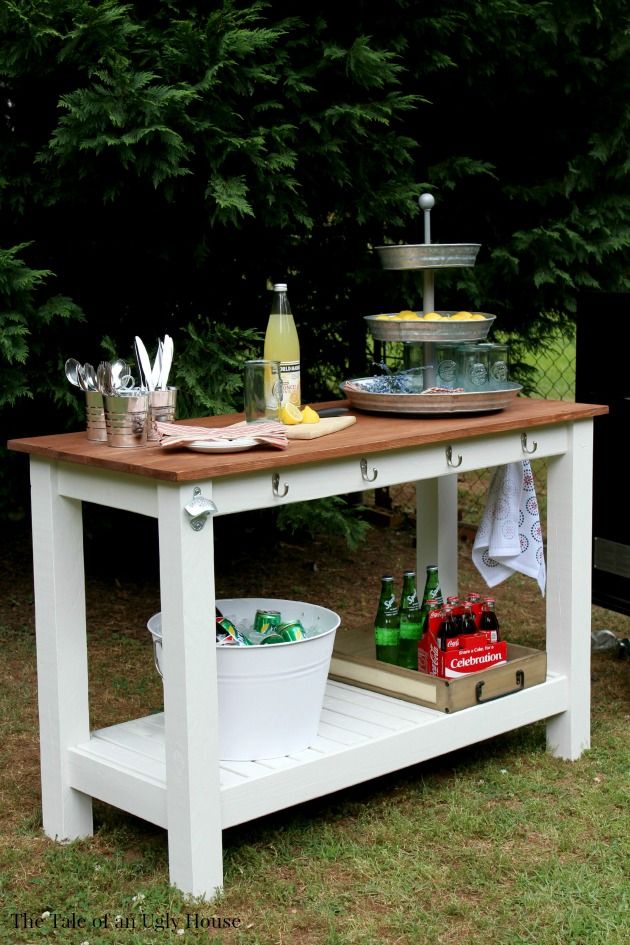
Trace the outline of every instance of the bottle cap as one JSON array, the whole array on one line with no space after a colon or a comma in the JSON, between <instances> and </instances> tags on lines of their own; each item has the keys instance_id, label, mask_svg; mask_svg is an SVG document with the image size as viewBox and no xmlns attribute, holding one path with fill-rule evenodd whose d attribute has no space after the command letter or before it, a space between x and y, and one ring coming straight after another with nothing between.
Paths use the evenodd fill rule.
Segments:
<instances>
[{"instance_id":1,"label":"bottle cap","mask_svg":"<svg viewBox=\"0 0 630 945\"><path fill-rule=\"evenodd\" d=\"M287 285L288 284L284 283L273 284L273 290L276 291L286 291L287 289Z\"/></svg>"}]
</instances>

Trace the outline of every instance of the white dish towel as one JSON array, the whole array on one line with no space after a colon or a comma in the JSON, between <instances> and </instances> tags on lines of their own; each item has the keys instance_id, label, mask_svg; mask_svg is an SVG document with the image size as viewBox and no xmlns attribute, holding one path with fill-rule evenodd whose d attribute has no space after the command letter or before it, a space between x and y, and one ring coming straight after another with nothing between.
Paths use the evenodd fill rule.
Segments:
<instances>
[{"instance_id":1,"label":"white dish towel","mask_svg":"<svg viewBox=\"0 0 630 945\"><path fill-rule=\"evenodd\" d=\"M529 461L525 460L498 467L495 471L491 483L486 507L473 545L472 560L489 587L494 587L516 572L535 578L544 597L546 584L546 570L541 527L534 480Z\"/></svg>"}]
</instances>

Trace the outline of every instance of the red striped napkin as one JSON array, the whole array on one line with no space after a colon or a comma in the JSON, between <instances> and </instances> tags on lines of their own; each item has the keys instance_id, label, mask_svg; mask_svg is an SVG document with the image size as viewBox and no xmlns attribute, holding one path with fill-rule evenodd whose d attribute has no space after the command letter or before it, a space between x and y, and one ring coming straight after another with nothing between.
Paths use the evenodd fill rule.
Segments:
<instances>
[{"instance_id":1,"label":"red striped napkin","mask_svg":"<svg viewBox=\"0 0 630 945\"><path fill-rule=\"evenodd\" d=\"M233 440L242 437L254 439L258 444L270 446L279 449L287 449L288 441L283 424L277 421L250 423L243 421L227 426L216 428L171 423L157 421L155 427L159 435L161 448L169 449L184 448L193 442L204 441Z\"/></svg>"}]
</instances>

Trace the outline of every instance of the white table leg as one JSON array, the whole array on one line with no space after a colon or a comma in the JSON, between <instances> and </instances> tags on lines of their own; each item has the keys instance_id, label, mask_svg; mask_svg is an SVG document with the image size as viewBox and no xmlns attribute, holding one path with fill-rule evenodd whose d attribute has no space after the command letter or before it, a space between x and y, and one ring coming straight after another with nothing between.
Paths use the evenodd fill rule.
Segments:
<instances>
[{"instance_id":1,"label":"white table leg","mask_svg":"<svg viewBox=\"0 0 630 945\"><path fill-rule=\"evenodd\" d=\"M549 721L547 728L547 739L550 750L559 757L575 760L590 744L590 686L591 566L592 532L592 452L593 446L592 419L575 423L568 428L569 448L564 455L549 460L548 475L547 578L547 649L549 670L568 676L570 692L570 705L567 711Z\"/></svg>"},{"instance_id":2,"label":"white table leg","mask_svg":"<svg viewBox=\"0 0 630 945\"><path fill-rule=\"evenodd\" d=\"M59 840L69 840L92 834L92 802L90 797L70 787L68 783L66 753L68 747L87 740L89 736L89 715L84 568L83 557L82 509L80 501L59 497L56 467L33 456L31 460L32 528L36 624L43 827L46 834Z\"/></svg>"},{"instance_id":3,"label":"white table leg","mask_svg":"<svg viewBox=\"0 0 630 945\"><path fill-rule=\"evenodd\" d=\"M457 555L458 547L457 524L457 475L449 475L435 479L416 481L417 565L419 595L423 590L426 565L435 563L438 565L441 587L444 597L455 595L458 589L458 562Z\"/></svg>"},{"instance_id":4,"label":"white table leg","mask_svg":"<svg viewBox=\"0 0 630 945\"><path fill-rule=\"evenodd\" d=\"M208 518L200 531L193 530L183 507L192 500L193 488L192 484L180 487L158 486L161 604L162 620L168 836L170 882L188 895L212 898L222 887L222 845L218 750L218 711L214 612L215 604L212 518ZM204 497L211 497L204 488Z\"/></svg>"}]
</instances>

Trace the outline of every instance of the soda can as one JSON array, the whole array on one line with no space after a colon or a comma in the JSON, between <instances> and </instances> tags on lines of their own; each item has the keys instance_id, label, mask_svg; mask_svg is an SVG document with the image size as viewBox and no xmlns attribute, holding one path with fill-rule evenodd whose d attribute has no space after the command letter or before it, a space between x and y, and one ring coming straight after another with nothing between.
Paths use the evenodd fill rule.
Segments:
<instances>
[{"instance_id":1,"label":"soda can","mask_svg":"<svg viewBox=\"0 0 630 945\"><path fill-rule=\"evenodd\" d=\"M228 618L223 616L219 617L217 615L216 620L216 629L217 635L220 633L234 634L236 629L233 623Z\"/></svg>"},{"instance_id":2,"label":"soda can","mask_svg":"<svg viewBox=\"0 0 630 945\"><path fill-rule=\"evenodd\" d=\"M216 617L216 643L221 644L236 642L237 640L237 630L233 623L228 618L222 617Z\"/></svg>"},{"instance_id":3,"label":"soda can","mask_svg":"<svg viewBox=\"0 0 630 945\"><path fill-rule=\"evenodd\" d=\"M279 611L258 609L256 612L254 622L254 631L263 635L276 628L283 622Z\"/></svg>"},{"instance_id":4,"label":"soda can","mask_svg":"<svg viewBox=\"0 0 630 945\"><path fill-rule=\"evenodd\" d=\"M292 642L304 639L304 628L299 620L293 620L281 624L278 628L278 632L285 642Z\"/></svg>"},{"instance_id":5,"label":"soda can","mask_svg":"<svg viewBox=\"0 0 630 945\"><path fill-rule=\"evenodd\" d=\"M283 636L281 636L277 633L270 631L264 637L260 642L261 645L266 644L271 644L282 643L286 642Z\"/></svg>"}]
</instances>

